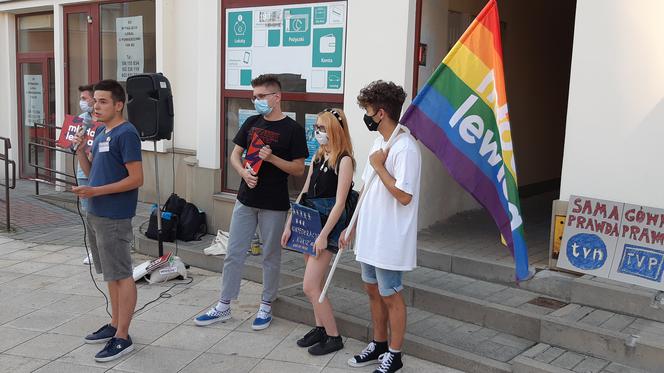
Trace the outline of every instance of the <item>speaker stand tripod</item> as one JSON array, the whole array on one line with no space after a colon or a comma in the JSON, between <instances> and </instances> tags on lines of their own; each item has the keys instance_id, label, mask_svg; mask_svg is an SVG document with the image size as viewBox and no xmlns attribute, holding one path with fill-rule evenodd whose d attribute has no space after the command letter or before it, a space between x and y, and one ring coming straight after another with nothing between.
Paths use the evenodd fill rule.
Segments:
<instances>
[{"instance_id":1,"label":"speaker stand tripod","mask_svg":"<svg viewBox=\"0 0 664 373\"><path fill-rule=\"evenodd\" d=\"M153 142L154 148L155 175L156 195L156 203L157 227L158 249L158 257L163 257L163 250L162 227L162 217L160 205L159 175L157 146L157 142L156 138Z\"/></svg>"}]
</instances>

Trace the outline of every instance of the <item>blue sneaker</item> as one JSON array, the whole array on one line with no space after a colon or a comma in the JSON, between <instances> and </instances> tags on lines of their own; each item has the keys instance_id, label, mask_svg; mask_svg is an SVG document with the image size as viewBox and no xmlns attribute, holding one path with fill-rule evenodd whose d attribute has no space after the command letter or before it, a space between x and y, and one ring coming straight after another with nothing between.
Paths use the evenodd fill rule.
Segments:
<instances>
[{"instance_id":1,"label":"blue sneaker","mask_svg":"<svg viewBox=\"0 0 664 373\"><path fill-rule=\"evenodd\" d=\"M108 342L111 338L115 336L117 329L110 324L106 324L96 331L86 336L84 339L86 344L95 344L104 343Z\"/></svg>"},{"instance_id":2,"label":"blue sneaker","mask_svg":"<svg viewBox=\"0 0 664 373\"><path fill-rule=\"evenodd\" d=\"M272 320L272 318L271 311L265 311L264 309L260 308L259 307L258 313L257 311L256 317L252 324L252 329L255 330L261 330L265 329L269 327Z\"/></svg>"},{"instance_id":3,"label":"blue sneaker","mask_svg":"<svg viewBox=\"0 0 664 373\"><path fill-rule=\"evenodd\" d=\"M95 355L95 361L100 362L106 362L114 360L126 355L133 351L134 347L131 339L128 335L128 339L124 339L115 337L112 338L108 341L103 349Z\"/></svg>"},{"instance_id":4,"label":"blue sneaker","mask_svg":"<svg viewBox=\"0 0 664 373\"><path fill-rule=\"evenodd\" d=\"M205 313L199 316L194 319L194 323L199 326L206 326L212 324L216 322L225 322L231 318L231 309L229 308L223 311L219 311L215 308L217 307L213 307Z\"/></svg>"}]
</instances>

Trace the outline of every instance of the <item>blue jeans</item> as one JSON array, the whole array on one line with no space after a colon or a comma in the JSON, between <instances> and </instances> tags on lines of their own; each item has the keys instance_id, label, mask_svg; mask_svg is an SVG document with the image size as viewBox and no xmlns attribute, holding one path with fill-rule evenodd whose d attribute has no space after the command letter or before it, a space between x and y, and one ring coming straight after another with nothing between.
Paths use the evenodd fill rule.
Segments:
<instances>
[{"instance_id":1,"label":"blue jeans","mask_svg":"<svg viewBox=\"0 0 664 373\"><path fill-rule=\"evenodd\" d=\"M380 295L384 297L390 296L404 289L402 282L403 271L397 271L378 268L368 264L361 262L362 276L361 274L362 279L365 283L378 285Z\"/></svg>"}]
</instances>

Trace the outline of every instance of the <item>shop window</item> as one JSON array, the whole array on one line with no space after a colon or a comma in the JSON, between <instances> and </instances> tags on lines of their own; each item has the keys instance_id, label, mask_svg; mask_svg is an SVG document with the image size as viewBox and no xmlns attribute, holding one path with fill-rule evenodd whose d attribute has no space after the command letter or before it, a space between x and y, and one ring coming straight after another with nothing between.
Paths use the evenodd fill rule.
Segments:
<instances>
[{"instance_id":1,"label":"shop window","mask_svg":"<svg viewBox=\"0 0 664 373\"><path fill-rule=\"evenodd\" d=\"M311 155L318 147L313 135L313 127L317 113L328 107L343 108L344 72L347 1L323 1L317 0L288 2L264 0L222 0L222 11L223 49L222 56L222 108L223 112L221 137L222 187L224 191L236 192L241 180L230 164L230 155L234 147L233 138L248 116L255 114L254 107L250 99L252 94L251 80L259 75L268 73L278 75L282 86L282 111L304 126ZM306 179L307 170L302 177L289 177L289 192L293 198L299 193Z\"/></svg>"},{"instance_id":2,"label":"shop window","mask_svg":"<svg viewBox=\"0 0 664 373\"><path fill-rule=\"evenodd\" d=\"M18 18L18 53L33 52L52 52L54 36L53 29L53 14L37 14L39 15L22 16Z\"/></svg>"}]
</instances>

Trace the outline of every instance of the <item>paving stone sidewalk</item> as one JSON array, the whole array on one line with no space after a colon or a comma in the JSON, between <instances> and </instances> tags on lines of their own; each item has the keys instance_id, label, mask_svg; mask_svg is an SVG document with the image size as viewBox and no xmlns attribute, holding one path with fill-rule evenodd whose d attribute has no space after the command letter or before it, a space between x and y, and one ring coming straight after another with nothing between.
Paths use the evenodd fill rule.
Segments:
<instances>
[{"instance_id":1,"label":"paving stone sidewalk","mask_svg":"<svg viewBox=\"0 0 664 373\"><path fill-rule=\"evenodd\" d=\"M337 353L322 357L314 357L295 345L295 341L308 330L309 326L277 318L268 329L259 332L251 331L251 321L260 301L261 284L243 281L240 299L233 304L233 320L206 327L196 327L191 319L217 301L219 287L219 274L192 267L189 272L194 282L177 286L170 291L171 297L159 299L135 315L130 331L137 350L119 361L97 364L92 357L102 346L84 344L82 337L108 321L104 299L92 283L89 267L82 264L85 250L81 245L82 231L78 215L34 198L26 183L22 183L22 190L13 194L12 216L14 232L0 232L0 372L238 372L322 372L331 373L354 372L371 372L375 367L349 368L346 363L348 357L364 348L365 342L345 338L345 348ZM452 369L405 355L403 372L459 372ZM156 298L176 282L158 285L139 284L137 309ZM134 263L140 263L151 258L133 253ZM100 276L94 275L98 284L105 289Z\"/></svg>"}]
</instances>

